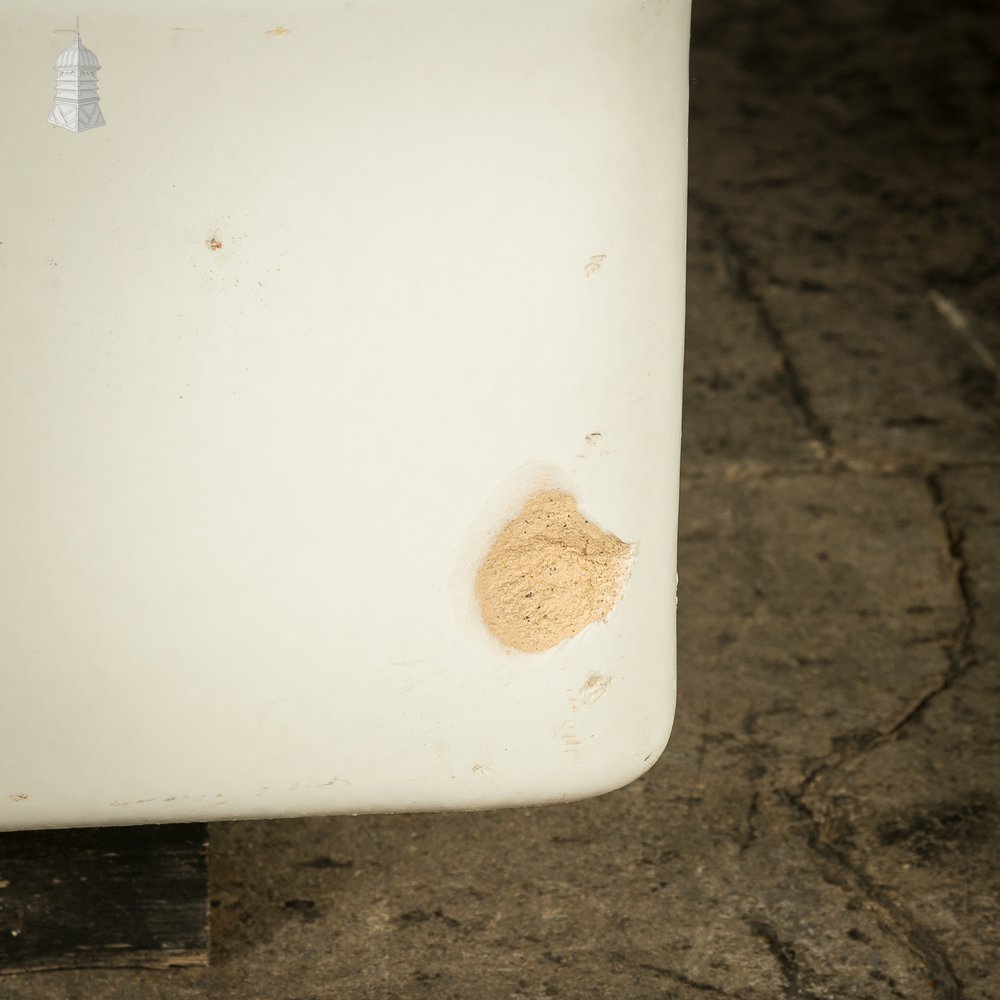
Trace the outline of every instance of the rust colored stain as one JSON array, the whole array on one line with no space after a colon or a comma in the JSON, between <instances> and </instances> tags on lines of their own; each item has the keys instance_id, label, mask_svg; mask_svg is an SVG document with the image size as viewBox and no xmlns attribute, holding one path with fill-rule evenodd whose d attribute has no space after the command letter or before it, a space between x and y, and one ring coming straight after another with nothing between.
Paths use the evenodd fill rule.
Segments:
<instances>
[{"instance_id":1,"label":"rust colored stain","mask_svg":"<svg viewBox=\"0 0 1000 1000\"><path fill-rule=\"evenodd\" d=\"M273 36L279 36L284 35L289 33L289 29L279 26L274 28L267 31L266 34Z\"/></svg>"},{"instance_id":2,"label":"rust colored stain","mask_svg":"<svg viewBox=\"0 0 1000 1000\"><path fill-rule=\"evenodd\" d=\"M222 248L223 243L216 238L217 237L213 237L205 242L206 244L211 250L216 251Z\"/></svg>"}]
</instances>

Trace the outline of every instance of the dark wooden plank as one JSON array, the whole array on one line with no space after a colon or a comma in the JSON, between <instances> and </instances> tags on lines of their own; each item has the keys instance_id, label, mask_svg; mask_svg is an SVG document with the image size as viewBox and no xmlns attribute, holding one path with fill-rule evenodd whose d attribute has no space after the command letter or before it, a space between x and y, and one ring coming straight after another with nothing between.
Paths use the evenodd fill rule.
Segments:
<instances>
[{"instance_id":1,"label":"dark wooden plank","mask_svg":"<svg viewBox=\"0 0 1000 1000\"><path fill-rule=\"evenodd\" d=\"M159 967L208 964L207 852L208 836L205 823L154 826L17 832L0 834L0 974L83 967Z\"/></svg>"}]
</instances>

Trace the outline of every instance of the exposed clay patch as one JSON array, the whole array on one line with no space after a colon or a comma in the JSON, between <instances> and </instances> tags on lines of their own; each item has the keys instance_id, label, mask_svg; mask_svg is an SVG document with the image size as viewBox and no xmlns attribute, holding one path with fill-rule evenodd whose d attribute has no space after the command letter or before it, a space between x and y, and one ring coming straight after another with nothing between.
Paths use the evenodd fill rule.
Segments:
<instances>
[{"instance_id":1,"label":"exposed clay patch","mask_svg":"<svg viewBox=\"0 0 1000 1000\"><path fill-rule=\"evenodd\" d=\"M534 495L517 515L498 535L477 573L475 587L482 618L489 631L504 645L525 652L539 652L553 647L575 635L594 622L607 619L620 598L630 570L632 547L611 534L605 533L581 515L573 497L563 491L551 490Z\"/></svg>"}]
</instances>

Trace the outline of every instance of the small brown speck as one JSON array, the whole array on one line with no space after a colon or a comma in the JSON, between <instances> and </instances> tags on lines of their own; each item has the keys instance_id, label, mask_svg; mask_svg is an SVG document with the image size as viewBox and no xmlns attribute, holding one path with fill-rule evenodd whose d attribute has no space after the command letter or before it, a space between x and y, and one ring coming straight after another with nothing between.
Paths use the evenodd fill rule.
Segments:
<instances>
[{"instance_id":1,"label":"small brown speck","mask_svg":"<svg viewBox=\"0 0 1000 1000\"><path fill-rule=\"evenodd\" d=\"M22 792L18 792L9 796L10 801L19 802L24 801L28 799L28 795Z\"/></svg>"},{"instance_id":2,"label":"small brown speck","mask_svg":"<svg viewBox=\"0 0 1000 1000\"><path fill-rule=\"evenodd\" d=\"M266 34L273 36L279 36L284 35L289 33L289 29L281 26L278 26L274 28L267 31Z\"/></svg>"},{"instance_id":3,"label":"small brown speck","mask_svg":"<svg viewBox=\"0 0 1000 1000\"><path fill-rule=\"evenodd\" d=\"M216 238L217 237L213 237L206 241L206 244L210 250L216 251L222 248L223 243Z\"/></svg>"}]
</instances>

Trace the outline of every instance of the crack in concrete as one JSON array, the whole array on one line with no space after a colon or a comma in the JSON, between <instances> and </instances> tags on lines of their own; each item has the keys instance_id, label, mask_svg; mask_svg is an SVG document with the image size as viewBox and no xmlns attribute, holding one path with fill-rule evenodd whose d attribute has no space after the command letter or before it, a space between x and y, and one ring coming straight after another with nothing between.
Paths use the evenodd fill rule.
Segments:
<instances>
[{"instance_id":1,"label":"crack in concrete","mask_svg":"<svg viewBox=\"0 0 1000 1000\"><path fill-rule=\"evenodd\" d=\"M757 837L756 819L759 812L759 807L760 793L758 788L753 791L748 807L746 818L746 829L739 845L739 854L743 856L755 841Z\"/></svg>"},{"instance_id":2,"label":"crack in concrete","mask_svg":"<svg viewBox=\"0 0 1000 1000\"><path fill-rule=\"evenodd\" d=\"M830 883L861 894L929 972L935 994L945 1000L961 1000L964 988L954 971L945 948L932 933L902 907L823 832L828 817L818 815L805 800L819 780L855 762L898 735L903 728L920 717L926 708L977 663L971 642L976 622L977 602L966 556L964 533L952 516L939 471L924 477L935 509L941 520L963 608L962 617L943 643L948 663L943 673L908 703L894 718L868 732L850 733L833 740L837 750L810 770L795 790L781 789L778 793L806 823L806 845L821 861L824 878ZM813 996L802 984L802 969L792 944L781 939L772 924L757 918L749 923L751 931L766 943L777 962L785 983L785 997L804 998ZM755 789L748 805L745 830L739 846L739 854L745 854L756 839L756 821L760 808L759 791Z\"/></svg>"},{"instance_id":3,"label":"crack in concrete","mask_svg":"<svg viewBox=\"0 0 1000 1000\"><path fill-rule=\"evenodd\" d=\"M975 663L971 640L975 628L978 605L965 551L965 533L951 516L951 507L944 490L940 472L932 472L925 480L944 529L955 573L955 577L965 610L964 618L955 629L951 650L955 672L952 682Z\"/></svg>"},{"instance_id":4,"label":"crack in concrete","mask_svg":"<svg viewBox=\"0 0 1000 1000\"><path fill-rule=\"evenodd\" d=\"M818 415L812 405L811 395L794 362L786 338L763 300L750 283L746 262L745 252L732 235L727 222L720 226L723 240L736 263L736 271L734 278L737 294L754 305L759 324L780 357L785 384L793 404L799 411L811 435L821 446L825 457L832 457L833 441L830 428Z\"/></svg>"},{"instance_id":5,"label":"crack in concrete","mask_svg":"<svg viewBox=\"0 0 1000 1000\"><path fill-rule=\"evenodd\" d=\"M943 644L948 665L941 675L916 695L894 717L870 731L849 733L833 741L835 750L806 774L796 790L780 789L777 794L804 820L807 847L819 859L823 876L829 883L860 894L927 970L935 996L947 1000L963 1000L963 986L953 969L946 949L934 934L901 906L834 842L823 834L829 817L814 812L806 798L824 776L830 777L896 737L906 726L920 718L925 709L976 664L972 638L975 627L977 603L965 553L965 534L952 516L941 478L948 470L997 465L989 460L941 464L929 468L921 463L904 462L899 468L862 463L854 469L849 456L838 454L830 427L816 414L806 385L795 364L787 339L754 286L749 273L756 262L735 236L722 208L694 195L691 202L713 220L731 262L730 273L734 295L753 306L759 324L781 360L784 384L808 431L821 448L827 469L836 464L849 471L880 475L922 476L944 530L964 611L960 622L949 632ZM756 918L748 923L753 934L765 942L784 980L786 997L808 998L815 996L803 987L803 971L792 943L781 939L773 924ZM760 807L759 791L755 790L747 809L746 828L740 843L741 856L756 840L756 820ZM788 474L789 470L758 466L740 469L737 478L755 479Z\"/></svg>"},{"instance_id":6,"label":"crack in concrete","mask_svg":"<svg viewBox=\"0 0 1000 1000\"><path fill-rule=\"evenodd\" d=\"M710 984L700 982L693 980L681 973L662 967L646 963L641 963L638 968L650 971L696 990L710 993L734 1000L742 1000L741 996Z\"/></svg>"},{"instance_id":7,"label":"crack in concrete","mask_svg":"<svg viewBox=\"0 0 1000 1000\"><path fill-rule=\"evenodd\" d=\"M937 465L935 473L928 473L928 463L915 460L903 459L895 463L876 462L853 458L842 452L834 450L828 458L813 462L803 460L794 465L770 464L751 460L743 461L720 460L716 468L688 468L689 463L683 463L683 476L685 483L718 482L721 476L724 481L764 481L780 478L804 477L835 472L858 475L907 479L920 478L926 479L928 475L954 472L992 470L1000 469L1000 461L981 460L959 461Z\"/></svg>"},{"instance_id":8,"label":"crack in concrete","mask_svg":"<svg viewBox=\"0 0 1000 1000\"><path fill-rule=\"evenodd\" d=\"M749 303L754 308L760 328L768 338L780 358L784 383L793 405L799 412L810 434L819 445L826 460L833 456L834 444L831 429L819 416L813 407L810 393L793 359L787 339L759 293L754 287L749 272L754 258L733 234L725 212L718 206L696 195L690 194L690 202L714 219L726 251L732 261L731 276L733 292L737 298Z\"/></svg>"},{"instance_id":9,"label":"crack in concrete","mask_svg":"<svg viewBox=\"0 0 1000 1000\"><path fill-rule=\"evenodd\" d=\"M791 998L808 998L814 996L800 985L801 971L793 944L781 939L773 925L764 919L752 919L747 922L751 933L764 941L775 960L785 985L784 996Z\"/></svg>"},{"instance_id":10,"label":"crack in concrete","mask_svg":"<svg viewBox=\"0 0 1000 1000\"><path fill-rule=\"evenodd\" d=\"M860 759L893 738L906 726L918 718L928 706L977 663L971 641L976 623L977 602L965 551L965 534L952 516L939 471L926 476L925 481L943 527L964 612L944 646L948 660L947 669L928 689L922 692L891 721L871 732L840 737L840 750L812 769L804 778L797 791L781 793L808 825L807 838L808 847L826 863L825 877L834 884L857 890L899 931L903 940L928 971L936 994L946 1000L962 1000L963 987L952 966L946 950L933 933L892 900L888 892L877 885L869 875L823 834L823 823L806 801L806 796L821 777ZM759 936L764 936L781 964L778 947L761 931ZM788 978L789 990L797 989L799 979ZM782 967L790 977L795 968L786 961Z\"/></svg>"},{"instance_id":11,"label":"crack in concrete","mask_svg":"<svg viewBox=\"0 0 1000 1000\"><path fill-rule=\"evenodd\" d=\"M820 822L804 800L802 792L795 793L785 790L782 794L787 802L802 818L808 826L807 845L825 864L823 874L827 881L848 891L859 891L870 906L881 914L890 926L896 929L901 939L922 964L931 978L930 985L936 995L944 1000L962 1000L964 994L962 984L955 974L945 949L933 934L893 901L890 896L833 844L823 837Z\"/></svg>"},{"instance_id":12,"label":"crack in concrete","mask_svg":"<svg viewBox=\"0 0 1000 1000\"><path fill-rule=\"evenodd\" d=\"M868 732L848 734L838 738L839 749L811 769L804 778L800 790L803 795L825 774L841 769L858 760L892 739L908 724L918 718L935 699L947 690L977 662L972 645L972 636L975 628L977 604L964 549L964 533L949 515L949 506L939 472L928 474L925 480L935 508L942 523L958 589L964 610L962 618L942 643L948 661L945 671L924 690L920 692L888 723Z\"/></svg>"}]
</instances>

